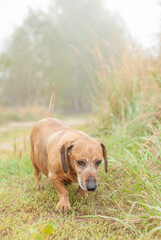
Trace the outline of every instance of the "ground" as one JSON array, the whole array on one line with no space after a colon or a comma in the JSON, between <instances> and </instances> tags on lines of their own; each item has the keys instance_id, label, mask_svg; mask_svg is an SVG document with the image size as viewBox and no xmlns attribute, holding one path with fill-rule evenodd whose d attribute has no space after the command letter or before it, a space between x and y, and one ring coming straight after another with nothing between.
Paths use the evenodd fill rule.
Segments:
<instances>
[{"instance_id":1,"label":"ground","mask_svg":"<svg viewBox=\"0 0 161 240\"><path fill-rule=\"evenodd\" d=\"M28 138L32 124L19 124L13 127L5 126L1 127L0 142L1 140L0 179L0 239L28 239L101 239L161 239L161 200L160 161L158 156L154 156L139 144L146 144L136 136L129 135L125 130L118 130L113 134L110 132L106 134L96 132L93 128L81 122L75 124L71 123L75 128L83 130L93 136L101 138L105 144L108 150L108 154L109 166L108 173L105 173L103 164L101 165L99 173L99 185L97 191L90 193L87 199L81 198L77 199L75 193L77 188L77 184L73 184L66 186L70 194L70 199L72 207L72 211L68 213L55 213L55 208L58 201L58 197L50 181L44 176L42 180L42 185L38 187L35 181L29 154L29 147Z\"/></svg>"}]
</instances>

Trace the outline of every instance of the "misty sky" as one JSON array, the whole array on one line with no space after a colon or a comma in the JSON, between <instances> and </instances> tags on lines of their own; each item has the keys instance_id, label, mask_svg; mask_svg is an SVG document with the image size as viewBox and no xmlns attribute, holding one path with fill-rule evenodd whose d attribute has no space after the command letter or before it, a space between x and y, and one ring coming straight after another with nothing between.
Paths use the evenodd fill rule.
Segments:
<instances>
[{"instance_id":1,"label":"misty sky","mask_svg":"<svg viewBox=\"0 0 161 240\"><path fill-rule=\"evenodd\" d=\"M113 11L117 12L122 17L125 24L127 28L131 34L144 48L156 46L155 45L157 41L157 37L156 37L159 32L161 28L161 5L158 4L159 0L106 0L106 6ZM4 0L6 1L0 0L0 50L4 44L6 39L10 36L13 31L15 27L21 25L23 20L27 14L29 7L34 9L39 8L46 11L51 1L52 0Z\"/></svg>"}]
</instances>

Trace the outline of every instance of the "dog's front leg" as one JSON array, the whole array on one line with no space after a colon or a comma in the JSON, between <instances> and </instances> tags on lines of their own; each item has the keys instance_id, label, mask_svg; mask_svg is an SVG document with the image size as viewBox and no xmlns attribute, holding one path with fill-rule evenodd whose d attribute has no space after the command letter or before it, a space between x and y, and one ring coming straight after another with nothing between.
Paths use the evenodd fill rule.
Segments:
<instances>
[{"instance_id":1,"label":"dog's front leg","mask_svg":"<svg viewBox=\"0 0 161 240\"><path fill-rule=\"evenodd\" d=\"M56 207L56 210L61 209L63 211L67 211L71 210L71 207L69 199L69 194L65 187L64 183L63 182L57 175L53 174L50 174L49 172L49 177L58 194L59 198L59 201Z\"/></svg>"}]
</instances>

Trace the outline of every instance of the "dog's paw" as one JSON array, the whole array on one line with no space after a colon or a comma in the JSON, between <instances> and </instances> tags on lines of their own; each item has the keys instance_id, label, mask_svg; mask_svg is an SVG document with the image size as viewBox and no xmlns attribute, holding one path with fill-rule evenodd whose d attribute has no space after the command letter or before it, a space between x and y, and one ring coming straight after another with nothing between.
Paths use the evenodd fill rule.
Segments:
<instances>
[{"instance_id":1,"label":"dog's paw","mask_svg":"<svg viewBox=\"0 0 161 240\"><path fill-rule=\"evenodd\" d=\"M70 200L64 199L61 200L60 199L56 207L56 211L60 212L59 211L65 212L64 211L66 212L71 210L71 205L69 201Z\"/></svg>"},{"instance_id":2,"label":"dog's paw","mask_svg":"<svg viewBox=\"0 0 161 240\"><path fill-rule=\"evenodd\" d=\"M78 189L76 193L77 198L78 197L83 196L84 198L88 198L88 193L79 188Z\"/></svg>"}]
</instances>

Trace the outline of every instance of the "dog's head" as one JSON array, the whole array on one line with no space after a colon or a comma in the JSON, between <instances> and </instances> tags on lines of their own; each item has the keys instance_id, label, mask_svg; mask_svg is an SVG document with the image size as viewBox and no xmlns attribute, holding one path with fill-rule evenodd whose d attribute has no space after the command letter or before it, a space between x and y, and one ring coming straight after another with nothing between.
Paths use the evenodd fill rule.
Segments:
<instances>
[{"instance_id":1,"label":"dog's head","mask_svg":"<svg viewBox=\"0 0 161 240\"><path fill-rule=\"evenodd\" d=\"M107 171L107 151L103 143L99 140L98 140L91 138L83 137L72 143L67 143L62 146L61 147L60 151L63 170L67 174L69 165L76 171L78 180L80 187L84 190L90 191L94 191L97 187L98 183L98 179L97 175L99 166L104 158L104 165L106 173Z\"/></svg>"}]
</instances>

